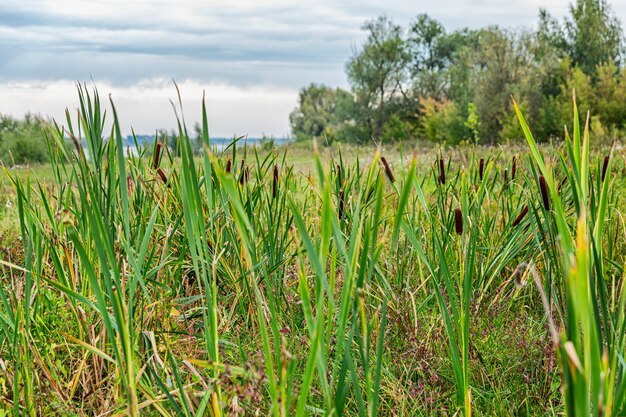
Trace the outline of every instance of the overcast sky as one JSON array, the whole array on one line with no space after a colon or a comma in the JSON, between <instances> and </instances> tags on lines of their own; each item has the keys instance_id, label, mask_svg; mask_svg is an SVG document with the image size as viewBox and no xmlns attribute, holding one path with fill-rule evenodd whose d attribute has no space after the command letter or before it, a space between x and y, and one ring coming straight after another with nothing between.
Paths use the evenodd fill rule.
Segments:
<instances>
[{"instance_id":1,"label":"overcast sky","mask_svg":"<svg viewBox=\"0 0 626 417\"><path fill-rule=\"evenodd\" d=\"M20 116L29 111L61 118L66 107L73 109L78 105L73 81L94 81L103 98L112 95L126 133L133 127L137 133L153 133L157 127L174 127L176 121L169 101L177 96L171 79L176 80L181 90L187 122L191 124L199 119L200 101L205 90L211 134L215 136L249 135L253 137L263 133L280 137L289 134L288 113L296 106L298 89L313 81L335 86L347 86L343 65L365 36L360 28L366 20L384 13L403 26L419 13L426 13L439 20L449 29L497 24L506 27L529 27L535 24L540 6L560 19L568 13L569 0L385 0L334 0L231 0L215 1L109 0L105 1L25 0L0 0L0 113ZM613 9L622 22L626 17L626 1L613 1Z\"/></svg>"}]
</instances>

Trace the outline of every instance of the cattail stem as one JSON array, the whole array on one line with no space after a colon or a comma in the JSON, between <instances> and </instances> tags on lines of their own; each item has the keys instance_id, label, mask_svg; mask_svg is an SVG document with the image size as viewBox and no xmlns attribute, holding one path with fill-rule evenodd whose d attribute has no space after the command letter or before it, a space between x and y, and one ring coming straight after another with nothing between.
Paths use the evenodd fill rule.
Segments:
<instances>
[{"instance_id":1,"label":"cattail stem","mask_svg":"<svg viewBox=\"0 0 626 417\"><path fill-rule=\"evenodd\" d=\"M463 234L463 216L462 212L460 208L456 208L454 213L455 217L455 228L456 232L459 236Z\"/></svg>"},{"instance_id":2,"label":"cattail stem","mask_svg":"<svg viewBox=\"0 0 626 417\"><path fill-rule=\"evenodd\" d=\"M395 182L395 179L392 172L390 167L385 158L386 157L381 157L381 161L383 165L387 176L390 182L393 183Z\"/></svg>"},{"instance_id":3,"label":"cattail stem","mask_svg":"<svg viewBox=\"0 0 626 417\"><path fill-rule=\"evenodd\" d=\"M543 203L544 209L548 211L550 210L550 203L547 184L544 176L540 174L539 179L539 184Z\"/></svg>"},{"instance_id":4,"label":"cattail stem","mask_svg":"<svg viewBox=\"0 0 626 417\"><path fill-rule=\"evenodd\" d=\"M512 223L513 228L514 227L521 223L521 222L527 214L529 209L528 205L526 205L514 220Z\"/></svg>"}]
</instances>

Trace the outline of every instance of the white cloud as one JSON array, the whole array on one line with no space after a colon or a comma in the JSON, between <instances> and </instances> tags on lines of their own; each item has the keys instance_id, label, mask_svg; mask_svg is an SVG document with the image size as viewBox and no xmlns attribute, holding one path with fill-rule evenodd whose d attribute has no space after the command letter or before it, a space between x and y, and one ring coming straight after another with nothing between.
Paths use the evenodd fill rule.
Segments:
<instances>
[{"instance_id":1,"label":"white cloud","mask_svg":"<svg viewBox=\"0 0 626 417\"><path fill-rule=\"evenodd\" d=\"M0 0L0 111L19 115L28 110L60 116L65 106L76 101L72 80L95 79L102 92L113 92L123 117L131 119L138 132L150 131L160 126L174 126L167 99L174 97L174 89L168 81L163 85L153 80L195 80L180 83L189 101L188 111L197 111L202 88L206 87L214 134L222 136L237 133L281 135L288 132L288 114L295 104L298 88L313 81L346 87L344 64L365 35L359 30L364 21L385 13L397 23L406 25L418 14L426 12L450 29L497 24L504 27L532 26L536 21L541 6L560 19L567 14L570 0L450 0L435 2L428 0L220 0ZM626 1L612 1L613 9L622 21L626 21ZM17 82L26 87L17 89Z\"/></svg>"},{"instance_id":2,"label":"white cloud","mask_svg":"<svg viewBox=\"0 0 626 417\"><path fill-rule=\"evenodd\" d=\"M181 94L185 118L189 128L201 120L201 111L202 95L204 90L210 134L215 137L231 137L235 135L247 135L251 137L259 137L262 133L275 135L279 137L288 135L289 131L287 116L296 104L297 91L283 88L257 87L241 87L230 85L197 82L193 80L185 80L178 83ZM108 98L110 94L116 107L122 131L128 134L132 129L139 134L151 134L158 128L175 128L176 120L171 101L178 105L176 90L171 81L157 79L155 80L143 80L127 87L118 87L105 83L97 83L101 102L106 105L109 119L111 114ZM29 82L0 84L0 113L20 116L29 111L52 117L61 125L65 125L65 107L74 115L78 106L78 96L74 82L61 80L54 82Z\"/></svg>"}]
</instances>

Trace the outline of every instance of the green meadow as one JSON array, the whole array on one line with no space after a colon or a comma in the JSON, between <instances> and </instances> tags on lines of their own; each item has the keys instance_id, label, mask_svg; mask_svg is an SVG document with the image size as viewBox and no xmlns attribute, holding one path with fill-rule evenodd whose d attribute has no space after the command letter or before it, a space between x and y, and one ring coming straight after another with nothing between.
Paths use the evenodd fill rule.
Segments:
<instances>
[{"instance_id":1,"label":"green meadow","mask_svg":"<svg viewBox=\"0 0 626 417\"><path fill-rule=\"evenodd\" d=\"M213 150L204 108L201 155L193 155L185 123L179 122L177 155L159 141L135 154L124 154L115 107L105 116L98 94L81 88L79 118L46 127L49 164L4 169L0 215L0 415L39 416L392 416L427 415L617 416L626 414L624 257L624 159L618 147L598 147L575 107L564 143L538 146L518 107L514 106L527 141L516 146L427 148L411 142L374 146L294 144L272 149L232 147Z\"/></svg>"}]
</instances>

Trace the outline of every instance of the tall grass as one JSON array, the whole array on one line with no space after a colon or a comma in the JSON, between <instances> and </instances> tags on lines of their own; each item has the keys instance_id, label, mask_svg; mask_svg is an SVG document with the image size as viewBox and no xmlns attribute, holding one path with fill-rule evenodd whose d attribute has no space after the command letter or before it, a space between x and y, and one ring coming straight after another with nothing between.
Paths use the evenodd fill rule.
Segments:
<instances>
[{"instance_id":1,"label":"tall grass","mask_svg":"<svg viewBox=\"0 0 626 417\"><path fill-rule=\"evenodd\" d=\"M157 137L155 144L132 155L124 150L115 105L101 103L98 92L78 85L79 109L47 129L52 180L39 182L6 170L13 187L18 228L13 249L2 250L0 298L0 350L3 367L1 404L14 415L160 415L165 416L288 415L361 416L447 414L549 413L621 415L624 411L623 354L624 350L623 239L619 224L614 157L600 156L593 171L588 135L575 118L572 138L561 149L544 155L519 114L531 153L476 149L461 153L443 149L434 154L395 158L381 148L366 160L339 152L329 157L313 147L314 172L304 173L290 164L288 152L233 146L219 150L211 145L206 108L202 105L202 154L193 155L180 99L174 106L179 121L177 149L171 150ZM559 376L551 361L551 343L558 349L564 394L562 401L551 381ZM537 285L525 285L529 275L538 276Z\"/></svg>"},{"instance_id":2,"label":"tall grass","mask_svg":"<svg viewBox=\"0 0 626 417\"><path fill-rule=\"evenodd\" d=\"M604 158L602 169L597 169L595 182L591 174L589 114L581 130L576 102L574 97L573 137L566 135L565 151L559 155L559 163L566 176L565 182L569 185L572 195L562 195L555 177L554 168L542 154L517 105L514 106L535 161L549 190L549 196L544 192L544 207L549 200L553 202L553 211L546 209L548 215L554 218L562 250L564 298L564 319L562 334L553 334L555 346L559 352L563 382L563 392L567 415L573 416L584 415L608 416L624 414L626 403L626 385L623 381L625 340L625 298L623 282L606 275L612 261L604 255L605 240L603 234L609 211L611 159L610 155ZM572 214L567 206L571 204L575 208Z\"/></svg>"}]
</instances>

